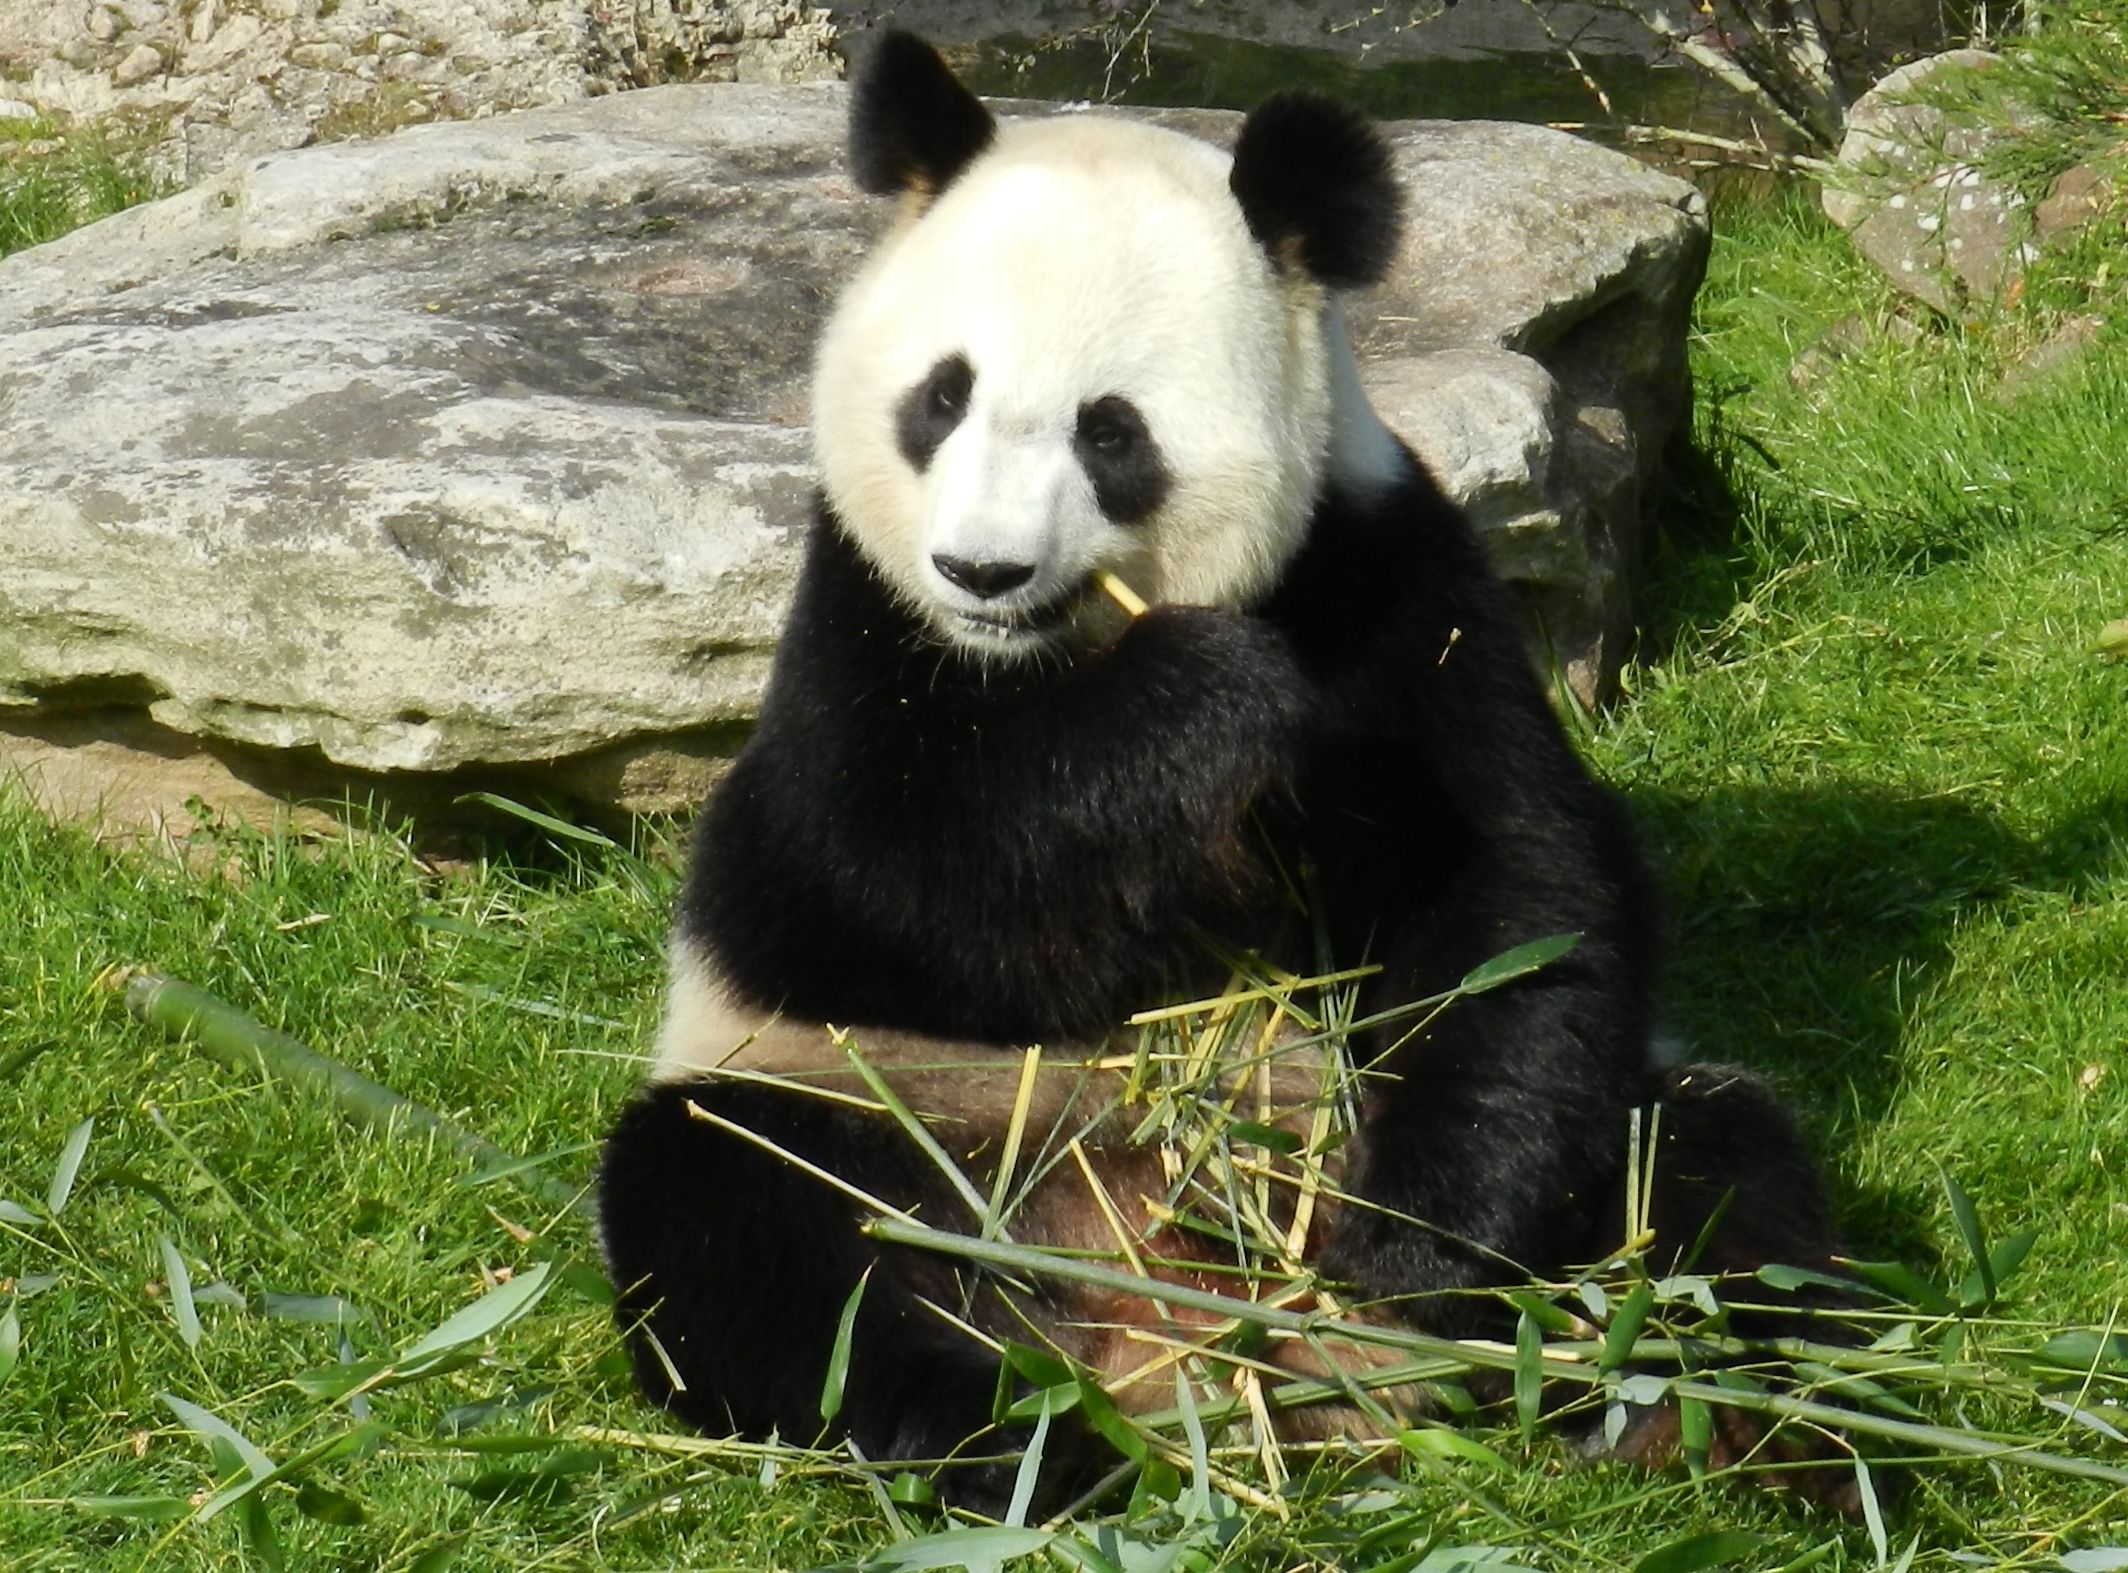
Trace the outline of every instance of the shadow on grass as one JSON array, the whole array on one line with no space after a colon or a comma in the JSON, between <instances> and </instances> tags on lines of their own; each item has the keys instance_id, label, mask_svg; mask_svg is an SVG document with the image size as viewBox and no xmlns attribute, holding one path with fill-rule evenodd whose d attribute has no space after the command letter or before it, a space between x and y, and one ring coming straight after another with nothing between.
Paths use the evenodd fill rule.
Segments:
<instances>
[{"instance_id":1,"label":"shadow on grass","mask_svg":"<svg viewBox=\"0 0 2128 1573\"><path fill-rule=\"evenodd\" d=\"M1665 880L1670 908L1671 968L1665 994L1668 1018L1695 1058L1745 1063L1772 1072L1828 1145L1887 1116L1899 1093L1903 1042L1952 961L1952 937L1961 924L2007 907L2020 892L2099 897L2128 840L2128 793L2107 799L2029 840L2008 829L1983 804L1849 787L1801 791L1722 787L1698 795L1641 789L1628 794ZM1912 1260L1927 1254L1910 1221L1931 1214L1935 1199L1862 1189L1843 1198L1848 1232L1857 1248Z\"/></svg>"}]
</instances>

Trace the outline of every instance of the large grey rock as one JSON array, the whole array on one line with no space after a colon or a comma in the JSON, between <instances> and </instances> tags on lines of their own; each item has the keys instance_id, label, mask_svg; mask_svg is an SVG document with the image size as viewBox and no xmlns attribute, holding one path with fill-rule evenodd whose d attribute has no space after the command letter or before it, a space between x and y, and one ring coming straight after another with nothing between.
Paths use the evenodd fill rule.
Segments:
<instances>
[{"instance_id":1,"label":"large grey rock","mask_svg":"<svg viewBox=\"0 0 2128 1573\"><path fill-rule=\"evenodd\" d=\"M93 713L159 757L208 752L239 776L291 759L356 773L518 771L517 779L636 807L677 807L701 790L756 705L810 506L804 380L826 301L889 214L841 172L842 88L670 87L272 157L0 264L0 721L42 779L64 776ZM1521 126L1403 123L1391 132L1410 194L1409 237L1394 281L1354 309L1355 336L1382 407L1467 502L1532 600L1567 678L1593 698L1618 662L1644 480L1684 398L1683 323L1705 250L1704 217L1691 188L1565 136ZM1229 137L1236 118L1205 112L1162 116Z\"/></svg>"}]
</instances>

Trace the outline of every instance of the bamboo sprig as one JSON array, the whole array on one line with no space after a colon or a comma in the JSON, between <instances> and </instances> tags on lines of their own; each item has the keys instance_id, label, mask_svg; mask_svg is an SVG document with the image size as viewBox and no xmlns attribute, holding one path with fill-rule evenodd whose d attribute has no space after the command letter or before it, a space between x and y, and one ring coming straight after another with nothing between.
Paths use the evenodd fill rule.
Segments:
<instances>
[{"instance_id":1,"label":"bamboo sprig","mask_svg":"<svg viewBox=\"0 0 2128 1573\"><path fill-rule=\"evenodd\" d=\"M590 1215L591 1205L584 1189L547 1174L523 1169L524 1160L284 1033L271 1028L202 989L149 969L118 969L106 974L102 982L119 993L128 1012L177 1040L192 1043L228 1068L245 1073L260 1073L322 1096L345 1117L365 1127L406 1130L423 1135L485 1169L513 1168L513 1176L549 1205Z\"/></svg>"},{"instance_id":2,"label":"bamboo sprig","mask_svg":"<svg viewBox=\"0 0 2128 1573\"><path fill-rule=\"evenodd\" d=\"M1281 1309L1180 1284L1155 1284L1101 1263L998 1242L977 1240L896 1218L880 1218L866 1227L880 1241L959 1257L1026 1275L1043 1276L1126 1294L1157 1293L1161 1301L1238 1322L1301 1336L1332 1334L1347 1341L1400 1351L1411 1357L1454 1362L1459 1368L1514 1372L1520 1358L1511 1347L1485 1342L1455 1340L1414 1330ZM1670 1395L1838 1431L1883 1437L1923 1453L1950 1454L2128 1486L2128 1468L2051 1453L2015 1440L1890 1417L1782 1393L1750 1391L1681 1376L1665 1378ZM1592 1389L1604 1387L1610 1379L1591 1362L1547 1353L1538 1358L1543 1378ZM1642 1357L1637 1342L1629 1359Z\"/></svg>"}]
</instances>

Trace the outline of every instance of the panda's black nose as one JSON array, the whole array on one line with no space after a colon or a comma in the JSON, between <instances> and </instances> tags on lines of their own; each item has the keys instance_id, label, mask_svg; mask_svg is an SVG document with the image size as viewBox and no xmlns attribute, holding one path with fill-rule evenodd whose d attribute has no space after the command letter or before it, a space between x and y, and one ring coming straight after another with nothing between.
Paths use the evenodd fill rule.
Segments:
<instances>
[{"instance_id":1,"label":"panda's black nose","mask_svg":"<svg viewBox=\"0 0 2128 1573\"><path fill-rule=\"evenodd\" d=\"M932 561L938 572L953 585L985 599L998 597L1028 582L1035 573L1035 565L1009 562L980 562L944 553L933 555Z\"/></svg>"}]
</instances>

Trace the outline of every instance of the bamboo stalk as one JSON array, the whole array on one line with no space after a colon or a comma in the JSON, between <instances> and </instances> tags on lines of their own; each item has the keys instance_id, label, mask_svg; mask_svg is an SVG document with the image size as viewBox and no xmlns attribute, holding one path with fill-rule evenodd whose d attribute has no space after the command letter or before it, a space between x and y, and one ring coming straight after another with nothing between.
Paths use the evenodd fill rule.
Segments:
<instances>
[{"instance_id":1,"label":"bamboo stalk","mask_svg":"<svg viewBox=\"0 0 2128 1573\"><path fill-rule=\"evenodd\" d=\"M521 1163L522 1159L251 1016L199 988L148 969L122 969L106 976L107 985L119 993L128 1012L179 1041L193 1043L209 1056L236 1072L257 1072L325 1097L343 1116L367 1128L397 1128L421 1134L485 1169ZM590 1203L582 1188L536 1171L512 1175L546 1204L590 1215Z\"/></svg>"},{"instance_id":2,"label":"bamboo stalk","mask_svg":"<svg viewBox=\"0 0 2128 1573\"><path fill-rule=\"evenodd\" d=\"M1096 585L1114 601L1127 615L1134 619L1142 616L1148 611L1148 604L1124 581L1112 571L1102 570L1094 574Z\"/></svg>"}]
</instances>

